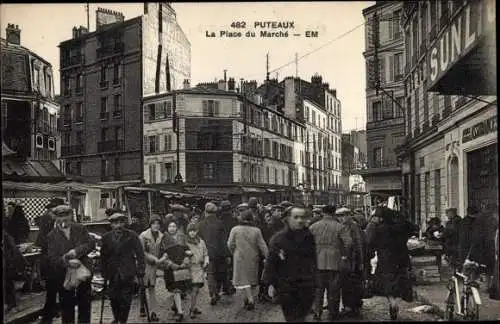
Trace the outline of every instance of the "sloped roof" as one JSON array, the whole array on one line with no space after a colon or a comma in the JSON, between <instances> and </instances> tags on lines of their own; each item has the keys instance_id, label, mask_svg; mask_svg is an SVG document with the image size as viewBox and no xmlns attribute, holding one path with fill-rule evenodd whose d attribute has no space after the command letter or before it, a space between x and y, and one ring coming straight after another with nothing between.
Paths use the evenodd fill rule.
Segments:
<instances>
[{"instance_id":1,"label":"sloped roof","mask_svg":"<svg viewBox=\"0 0 500 324\"><path fill-rule=\"evenodd\" d=\"M22 161L15 159L3 159L2 164L2 172L3 176L20 177L27 177L34 178L32 177L49 178L66 178L57 168L51 161L40 161L30 160Z\"/></svg>"}]
</instances>

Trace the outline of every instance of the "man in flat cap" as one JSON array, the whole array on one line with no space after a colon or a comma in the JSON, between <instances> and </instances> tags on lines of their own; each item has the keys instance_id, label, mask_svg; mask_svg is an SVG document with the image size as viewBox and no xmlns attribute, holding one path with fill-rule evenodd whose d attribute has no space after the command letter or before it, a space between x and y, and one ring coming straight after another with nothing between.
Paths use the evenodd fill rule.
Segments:
<instances>
[{"instance_id":1,"label":"man in flat cap","mask_svg":"<svg viewBox=\"0 0 500 324\"><path fill-rule=\"evenodd\" d=\"M207 271L207 278L211 305L215 305L220 299L219 291L222 287L226 292L230 290L227 273L228 269L228 252L225 243L226 241L222 239L225 235L224 226L223 222L217 218L217 206L211 202L205 204L205 217L199 224L199 235L204 241L207 247L210 262Z\"/></svg>"},{"instance_id":2,"label":"man in flat cap","mask_svg":"<svg viewBox=\"0 0 500 324\"><path fill-rule=\"evenodd\" d=\"M48 259L48 234L55 228L55 216L52 210L56 207L65 204L62 198L55 198L50 200L48 204L45 206L46 212L36 219L39 230L35 243L35 245L41 248L40 266L41 276L45 282L46 294L45 304L42 316L42 323L50 323L54 317L58 315L57 294L58 290L58 286L53 273L50 268L50 263Z\"/></svg>"},{"instance_id":3,"label":"man in flat cap","mask_svg":"<svg viewBox=\"0 0 500 324\"><path fill-rule=\"evenodd\" d=\"M103 278L107 281L109 280L109 292L112 310L114 318L114 323L126 323L129 315L132 300L134 293L135 279L137 279L142 287L145 270L145 256L143 248L138 235L133 231L126 228L128 217L120 212L114 212L108 219L111 224L112 230L103 235L101 246L101 269Z\"/></svg>"},{"instance_id":4,"label":"man in flat cap","mask_svg":"<svg viewBox=\"0 0 500 324\"><path fill-rule=\"evenodd\" d=\"M87 280L80 283L76 289L76 299L75 296L75 289L70 290L66 290L63 285L68 268L77 268L83 265L92 272L92 267L88 255L95 247L95 242L84 225L73 222L73 211L68 205L61 205L54 208L53 211L55 218L55 227L48 235L48 243L47 247L49 260L57 286L61 305L62 317L62 323L75 323L75 304L78 304L78 323L90 323L91 317L91 275ZM48 314L54 314L54 310L47 310Z\"/></svg>"}]
</instances>

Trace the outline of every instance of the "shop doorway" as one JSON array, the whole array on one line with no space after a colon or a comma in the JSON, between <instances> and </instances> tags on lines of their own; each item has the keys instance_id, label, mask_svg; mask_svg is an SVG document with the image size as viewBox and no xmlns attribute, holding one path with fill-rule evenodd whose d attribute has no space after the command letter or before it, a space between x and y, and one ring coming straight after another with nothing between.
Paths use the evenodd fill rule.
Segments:
<instances>
[{"instance_id":1,"label":"shop doorway","mask_svg":"<svg viewBox=\"0 0 500 324\"><path fill-rule=\"evenodd\" d=\"M467 153L467 178L468 206L476 206L482 210L490 203L498 203L498 162L497 143L486 147Z\"/></svg>"}]
</instances>

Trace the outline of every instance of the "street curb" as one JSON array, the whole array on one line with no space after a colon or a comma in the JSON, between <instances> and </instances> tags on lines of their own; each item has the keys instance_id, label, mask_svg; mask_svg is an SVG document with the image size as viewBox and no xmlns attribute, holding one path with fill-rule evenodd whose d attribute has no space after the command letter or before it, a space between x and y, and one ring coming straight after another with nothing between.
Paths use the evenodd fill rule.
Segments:
<instances>
[{"instance_id":1,"label":"street curb","mask_svg":"<svg viewBox=\"0 0 500 324\"><path fill-rule=\"evenodd\" d=\"M444 307L443 307L437 303L431 302L421 291L420 293L418 288L414 288L414 294L415 300L416 300L427 305L430 305L432 308L432 313L435 314L441 318L445 318L445 312Z\"/></svg>"}]
</instances>

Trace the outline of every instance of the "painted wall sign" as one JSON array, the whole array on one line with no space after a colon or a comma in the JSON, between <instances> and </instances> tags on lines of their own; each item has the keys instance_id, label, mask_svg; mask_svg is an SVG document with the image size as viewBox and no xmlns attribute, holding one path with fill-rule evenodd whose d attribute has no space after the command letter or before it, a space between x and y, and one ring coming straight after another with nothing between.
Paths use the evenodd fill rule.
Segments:
<instances>
[{"instance_id":1,"label":"painted wall sign","mask_svg":"<svg viewBox=\"0 0 500 324\"><path fill-rule=\"evenodd\" d=\"M497 116L494 116L471 127L464 129L462 137L462 144L473 140L477 138L493 132L497 131Z\"/></svg>"},{"instance_id":2,"label":"painted wall sign","mask_svg":"<svg viewBox=\"0 0 500 324\"><path fill-rule=\"evenodd\" d=\"M430 75L430 87L432 87L457 61L468 53L477 46L483 33L494 29L496 24L495 7L495 0L481 0L479 1L468 1L464 8L462 8L458 15L445 27L445 30L434 43L429 50L428 60Z\"/></svg>"}]
</instances>

